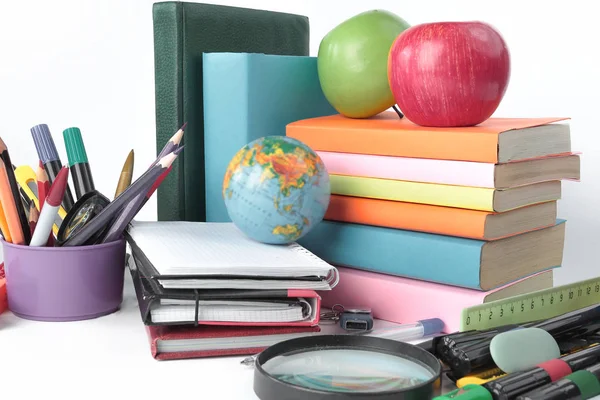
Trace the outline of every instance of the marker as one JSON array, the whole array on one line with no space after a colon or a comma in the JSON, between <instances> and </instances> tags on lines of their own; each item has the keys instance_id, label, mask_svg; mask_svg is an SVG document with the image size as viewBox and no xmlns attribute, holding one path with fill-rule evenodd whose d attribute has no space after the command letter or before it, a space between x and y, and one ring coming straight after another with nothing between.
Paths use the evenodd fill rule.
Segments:
<instances>
[{"instance_id":1,"label":"marker","mask_svg":"<svg viewBox=\"0 0 600 400\"><path fill-rule=\"evenodd\" d=\"M76 246L83 245L100 229L104 227L112 221L123 207L134 199L141 192L146 192L148 187L166 170L170 167L177 157L179 153L183 150L183 145L173 152L163 157L143 174L119 196L107 205L98 215L85 225L79 231L64 242L62 246Z\"/></svg>"},{"instance_id":2,"label":"marker","mask_svg":"<svg viewBox=\"0 0 600 400\"><path fill-rule=\"evenodd\" d=\"M518 397L517 400L584 400L592 398L600 394L600 363L582 370L579 370L555 382L546 385L535 390Z\"/></svg>"},{"instance_id":3,"label":"marker","mask_svg":"<svg viewBox=\"0 0 600 400\"><path fill-rule=\"evenodd\" d=\"M583 350L541 363L529 370L518 373L513 373L486 383L482 385L493 395L495 399L514 399L520 395L531 391L552 382L559 380L575 371L581 370L596 364L600 362L600 346L594 346Z\"/></svg>"},{"instance_id":4,"label":"marker","mask_svg":"<svg viewBox=\"0 0 600 400\"><path fill-rule=\"evenodd\" d=\"M91 171L81 133L80 129L76 127L64 129L63 136L67 153L71 174L73 180L77 199L81 198L85 194L94 190L95 188Z\"/></svg>"},{"instance_id":5,"label":"marker","mask_svg":"<svg viewBox=\"0 0 600 400\"><path fill-rule=\"evenodd\" d=\"M43 208L40 214L34 234L31 241L30 246L43 246L47 243L56 217L67 188L68 175L69 171L66 167L62 167L50 189Z\"/></svg>"},{"instance_id":6,"label":"marker","mask_svg":"<svg viewBox=\"0 0 600 400\"><path fill-rule=\"evenodd\" d=\"M24 239L24 243L28 244L31 238L28 221L25 213L25 209L22 202L19 187L16 180L13 166L8 149L4 141L0 137L0 157L4 164L11 192L15 202L16 209Z\"/></svg>"},{"instance_id":7,"label":"marker","mask_svg":"<svg viewBox=\"0 0 600 400\"><path fill-rule=\"evenodd\" d=\"M38 155L38 157L42 162L47 173L49 182L52 184L61 170L63 166L57 151L49 129L46 124L40 124L31 128L31 132ZM74 203L73 197L70 190L68 182L62 204L66 212L70 210Z\"/></svg>"},{"instance_id":8,"label":"marker","mask_svg":"<svg viewBox=\"0 0 600 400\"><path fill-rule=\"evenodd\" d=\"M133 174L134 166L134 150L132 149L129 154L123 166L117 186L115 193L114 198L118 197L131 183Z\"/></svg>"},{"instance_id":9,"label":"marker","mask_svg":"<svg viewBox=\"0 0 600 400\"><path fill-rule=\"evenodd\" d=\"M483 387L478 385L474 385L470 384L443 395L435 397L433 400L451 399L460 398L460 400L494 400L490 392Z\"/></svg>"}]
</instances>

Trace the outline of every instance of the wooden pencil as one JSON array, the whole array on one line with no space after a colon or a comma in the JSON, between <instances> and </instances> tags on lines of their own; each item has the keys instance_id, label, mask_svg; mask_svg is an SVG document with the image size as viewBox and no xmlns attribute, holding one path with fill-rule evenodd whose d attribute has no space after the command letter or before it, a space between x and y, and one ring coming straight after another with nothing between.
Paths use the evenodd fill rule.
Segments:
<instances>
[{"instance_id":1,"label":"wooden pencil","mask_svg":"<svg viewBox=\"0 0 600 400\"><path fill-rule=\"evenodd\" d=\"M5 214L8 225L9 232L12 239L11 243L24 245L25 243L23 232L19 218L15 199L12 194L8 176L4 163L0 162L0 201ZM20 202L20 194L18 199Z\"/></svg>"},{"instance_id":2,"label":"wooden pencil","mask_svg":"<svg viewBox=\"0 0 600 400\"><path fill-rule=\"evenodd\" d=\"M123 166L117 186L115 193L114 198L118 197L126 188L130 186L132 180L134 167L134 150L132 149L129 153Z\"/></svg>"},{"instance_id":3,"label":"wooden pencil","mask_svg":"<svg viewBox=\"0 0 600 400\"><path fill-rule=\"evenodd\" d=\"M40 213L44 203L49 191L51 185L49 181L48 176L41 161L39 161L38 167L36 171L36 176L38 192L39 209Z\"/></svg>"},{"instance_id":4,"label":"wooden pencil","mask_svg":"<svg viewBox=\"0 0 600 400\"><path fill-rule=\"evenodd\" d=\"M93 243L86 243L99 229L103 228L115 218L123 207L132 201L142 192L147 192L149 187L156 181L163 172L169 168L183 149L183 145L174 151L161 158L158 162L151 167L134 182L120 195L106 206L102 211L76 233L64 242L62 246L78 246Z\"/></svg>"},{"instance_id":5,"label":"wooden pencil","mask_svg":"<svg viewBox=\"0 0 600 400\"><path fill-rule=\"evenodd\" d=\"M32 203L29 210L29 228L32 235L34 234L36 225L38 221L39 217L39 212L36 207L34 203Z\"/></svg>"},{"instance_id":6,"label":"wooden pencil","mask_svg":"<svg viewBox=\"0 0 600 400\"><path fill-rule=\"evenodd\" d=\"M13 165L11 161L10 154L6 145L2 138L0 138L0 157L4 165L10 187L10 190L15 201L15 205L25 244L28 244L31 239L31 234L29 230L29 226L23 203L21 199L21 195L14 172Z\"/></svg>"},{"instance_id":7,"label":"wooden pencil","mask_svg":"<svg viewBox=\"0 0 600 400\"><path fill-rule=\"evenodd\" d=\"M182 126L167 142L161 151L156 158L155 163L163 157L168 154L172 152L177 148L178 148L181 142L185 129L187 125L187 122L182 125Z\"/></svg>"}]
</instances>

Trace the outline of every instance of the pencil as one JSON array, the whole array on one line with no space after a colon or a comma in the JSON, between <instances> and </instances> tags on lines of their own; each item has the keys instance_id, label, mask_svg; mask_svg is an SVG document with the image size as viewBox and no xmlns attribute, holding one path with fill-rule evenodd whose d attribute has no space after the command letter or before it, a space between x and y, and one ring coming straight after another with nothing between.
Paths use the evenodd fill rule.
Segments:
<instances>
[{"instance_id":1,"label":"pencil","mask_svg":"<svg viewBox=\"0 0 600 400\"><path fill-rule=\"evenodd\" d=\"M21 227L25 244L28 244L31 239L31 235L29 230L29 226L23 203L21 199L21 194L15 176L13 166L8 149L4 141L0 137L0 155L6 171L11 192L14 199L17 213Z\"/></svg>"},{"instance_id":2,"label":"pencil","mask_svg":"<svg viewBox=\"0 0 600 400\"><path fill-rule=\"evenodd\" d=\"M31 128L31 132L38 156L43 164L48 176L48 181L52 184L63 166L58 154L55 144L50 131L46 124L40 124ZM62 203L63 207L68 213L74 204L74 201L68 183Z\"/></svg>"},{"instance_id":3,"label":"pencil","mask_svg":"<svg viewBox=\"0 0 600 400\"><path fill-rule=\"evenodd\" d=\"M156 158L155 163L160 159L166 155L172 152L179 146L183 136L185 129L187 125L187 122L182 125L182 126L167 142L161 151Z\"/></svg>"},{"instance_id":4,"label":"pencil","mask_svg":"<svg viewBox=\"0 0 600 400\"><path fill-rule=\"evenodd\" d=\"M62 201L66 192L69 171L67 167L63 167L58 174L49 191L43 208L39 215L35 231L30 242L30 246L43 246L48 243L49 237L52 232L52 228Z\"/></svg>"},{"instance_id":5,"label":"pencil","mask_svg":"<svg viewBox=\"0 0 600 400\"><path fill-rule=\"evenodd\" d=\"M133 175L134 165L134 150L132 149L129 153L123 166L117 186L114 197L118 197L131 183Z\"/></svg>"},{"instance_id":6,"label":"pencil","mask_svg":"<svg viewBox=\"0 0 600 400\"><path fill-rule=\"evenodd\" d=\"M118 217L114 221L106 234L100 243L106 243L118 240L140 209L142 203L148 194L145 190L137 194L136 197L125 206Z\"/></svg>"},{"instance_id":7,"label":"pencil","mask_svg":"<svg viewBox=\"0 0 600 400\"><path fill-rule=\"evenodd\" d=\"M170 139L167 143L163 149L159 154L160 157L164 157L165 155L170 153L176 150L179 146L183 137L185 128L187 125L187 121ZM138 207L138 213L140 209L141 210L152 195L162 183L171 171L172 167L169 167L157 180L149 191L147 196L141 200L141 202Z\"/></svg>"},{"instance_id":8,"label":"pencil","mask_svg":"<svg viewBox=\"0 0 600 400\"><path fill-rule=\"evenodd\" d=\"M50 183L46 172L41 161L39 161L38 167L36 171L36 176L38 193L39 211L41 212L45 200L50 188Z\"/></svg>"},{"instance_id":9,"label":"pencil","mask_svg":"<svg viewBox=\"0 0 600 400\"><path fill-rule=\"evenodd\" d=\"M6 242L12 242L12 238L10 234L10 231L8 227L8 223L3 209L1 201L0 202L0 228L3 237Z\"/></svg>"},{"instance_id":10,"label":"pencil","mask_svg":"<svg viewBox=\"0 0 600 400\"><path fill-rule=\"evenodd\" d=\"M18 214L15 198L13 197L6 169L4 163L0 163L0 201L5 214L8 225L9 232L12 239L12 243L21 245L25 244L23 233ZM18 199L20 202L20 195Z\"/></svg>"},{"instance_id":11,"label":"pencil","mask_svg":"<svg viewBox=\"0 0 600 400\"><path fill-rule=\"evenodd\" d=\"M120 195L106 206L100 213L89 222L81 228L81 230L65 241L63 246L76 246L83 245L100 229L104 227L114 219L119 211L141 193L146 193L151 184L153 184L163 172L169 168L183 149L183 145L176 150L163 157L145 172Z\"/></svg>"},{"instance_id":12,"label":"pencil","mask_svg":"<svg viewBox=\"0 0 600 400\"><path fill-rule=\"evenodd\" d=\"M39 212L35 206L36 205L32 203L29 210L29 228L32 234L32 236L35 231L36 225L38 221L39 217Z\"/></svg>"}]
</instances>

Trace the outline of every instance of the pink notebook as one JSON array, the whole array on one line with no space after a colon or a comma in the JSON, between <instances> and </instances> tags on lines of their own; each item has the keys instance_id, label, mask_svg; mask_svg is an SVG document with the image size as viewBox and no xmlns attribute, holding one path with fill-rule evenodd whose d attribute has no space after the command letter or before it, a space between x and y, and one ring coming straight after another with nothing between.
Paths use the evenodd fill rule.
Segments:
<instances>
[{"instance_id":1,"label":"pink notebook","mask_svg":"<svg viewBox=\"0 0 600 400\"><path fill-rule=\"evenodd\" d=\"M553 283L553 270L539 273L505 286L486 292L393 276L343 267L338 267L340 278L338 285L330 291L321 293L323 307L331 308L335 303L348 307L370 307L375 318L397 323L409 323L428 318L440 318L445 322L444 332L449 333L459 331L461 313L464 308L496 300L552 287Z\"/></svg>"}]
</instances>

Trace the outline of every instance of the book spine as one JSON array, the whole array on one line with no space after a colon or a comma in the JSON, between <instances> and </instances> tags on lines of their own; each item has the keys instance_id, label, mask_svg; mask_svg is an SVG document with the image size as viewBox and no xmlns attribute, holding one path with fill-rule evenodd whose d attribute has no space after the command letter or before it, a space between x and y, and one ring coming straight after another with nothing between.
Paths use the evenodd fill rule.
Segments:
<instances>
[{"instance_id":1,"label":"book spine","mask_svg":"<svg viewBox=\"0 0 600 400\"><path fill-rule=\"evenodd\" d=\"M204 135L206 222L231 222L222 196L223 180L229 164L235 154L249 142L248 106L250 71L249 65L251 55L245 54L219 53L204 53L203 60Z\"/></svg>"},{"instance_id":2,"label":"book spine","mask_svg":"<svg viewBox=\"0 0 600 400\"><path fill-rule=\"evenodd\" d=\"M480 263L483 241L371 226L327 221L322 221L297 242L328 263L399 276L480 290Z\"/></svg>"},{"instance_id":3,"label":"book spine","mask_svg":"<svg viewBox=\"0 0 600 400\"><path fill-rule=\"evenodd\" d=\"M494 212L494 189L486 188L466 187L384 179L345 176L330 174L331 194L380 199L459 208Z\"/></svg>"},{"instance_id":4,"label":"book spine","mask_svg":"<svg viewBox=\"0 0 600 400\"><path fill-rule=\"evenodd\" d=\"M388 179L397 180L450 185L495 188L495 163L477 163L465 161L458 161L412 158L328 152L317 151L330 174Z\"/></svg>"},{"instance_id":5,"label":"book spine","mask_svg":"<svg viewBox=\"0 0 600 400\"><path fill-rule=\"evenodd\" d=\"M154 54L155 76L156 145L157 149L157 155L171 137L184 124L183 100L183 4L179 2L160 2L153 5ZM186 156L181 154L177 163L173 164L172 169L157 191L157 198L158 220L185 220L185 199L184 170L182 166Z\"/></svg>"},{"instance_id":6,"label":"book spine","mask_svg":"<svg viewBox=\"0 0 600 400\"><path fill-rule=\"evenodd\" d=\"M334 304L349 305L355 305L371 308L375 318L398 323L403 323L430 318L440 318L445 323L444 332L458 331L461 311L466 307L482 303L487 292L458 288L450 286L381 274L349 268L340 267L340 283L334 290L322 292L322 303L323 307L331 308ZM399 306L409 304L411 307Z\"/></svg>"},{"instance_id":7,"label":"book spine","mask_svg":"<svg viewBox=\"0 0 600 400\"><path fill-rule=\"evenodd\" d=\"M486 212L463 209L385 200L346 196L332 195L330 199L330 203L324 218L328 220L385 227L482 240L484 236L487 216L492 214Z\"/></svg>"}]
</instances>

